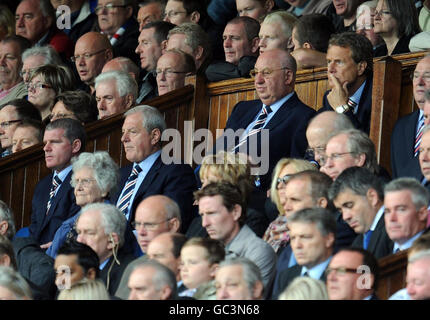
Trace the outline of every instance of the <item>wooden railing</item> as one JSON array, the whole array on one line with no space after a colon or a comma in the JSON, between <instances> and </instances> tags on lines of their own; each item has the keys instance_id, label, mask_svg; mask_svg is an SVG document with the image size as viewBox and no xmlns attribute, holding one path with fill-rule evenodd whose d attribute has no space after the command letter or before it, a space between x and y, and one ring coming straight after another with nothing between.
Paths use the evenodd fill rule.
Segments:
<instances>
[{"instance_id":1,"label":"wooden railing","mask_svg":"<svg viewBox=\"0 0 430 320\"><path fill-rule=\"evenodd\" d=\"M377 294L379 298L385 300L387 299L396 292L406 286L406 277L407 259L408 249L389 256L379 259L378 263L380 269L379 280L379 284L377 290Z\"/></svg>"}]
</instances>

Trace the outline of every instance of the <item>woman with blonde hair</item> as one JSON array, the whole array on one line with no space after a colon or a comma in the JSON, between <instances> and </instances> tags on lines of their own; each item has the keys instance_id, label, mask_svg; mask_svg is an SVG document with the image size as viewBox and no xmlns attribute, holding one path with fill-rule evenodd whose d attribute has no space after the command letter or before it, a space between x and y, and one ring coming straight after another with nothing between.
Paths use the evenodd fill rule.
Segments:
<instances>
[{"instance_id":1,"label":"woman with blonde hair","mask_svg":"<svg viewBox=\"0 0 430 320\"><path fill-rule=\"evenodd\" d=\"M307 170L313 170L317 171L316 167L308 161L300 159L288 158L281 158L278 162L273 171L273 176L270 191L270 197L278 210L279 215L275 220L271 222L264 234L263 239L271 245L276 252L283 244L287 242L289 238L288 233L288 229L286 223L286 219L283 208L285 186L288 181L290 176L296 173Z\"/></svg>"},{"instance_id":2,"label":"woman with blonde hair","mask_svg":"<svg viewBox=\"0 0 430 320\"><path fill-rule=\"evenodd\" d=\"M292 281L290 285L281 293L278 300L328 300L328 295L325 283L322 281L306 276L302 277L298 277Z\"/></svg>"},{"instance_id":3,"label":"woman with blonde hair","mask_svg":"<svg viewBox=\"0 0 430 320\"><path fill-rule=\"evenodd\" d=\"M74 285L69 289L62 290L58 296L57 300L110 300L109 294L104 283L99 280L95 279L96 280L90 280L86 279Z\"/></svg>"}]
</instances>

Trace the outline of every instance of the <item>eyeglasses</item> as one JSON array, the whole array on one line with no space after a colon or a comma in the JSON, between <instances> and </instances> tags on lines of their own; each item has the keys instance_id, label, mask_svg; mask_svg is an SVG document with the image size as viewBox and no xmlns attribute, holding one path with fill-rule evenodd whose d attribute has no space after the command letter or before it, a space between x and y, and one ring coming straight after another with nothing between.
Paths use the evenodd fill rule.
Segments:
<instances>
[{"instance_id":1,"label":"eyeglasses","mask_svg":"<svg viewBox=\"0 0 430 320\"><path fill-rule=\"evenodd\" d=\"M59 113L55 114L51 114L49 115L49 119L52 120L53 118L58 119L74 117L74 114L70 113L67 114L63 113Z\"/></svg>"},{"instance_id":2,"label":"eyeglasses","mask_svg":"<svg viewBox=\"0 0 430 320\"><path fill-rule=\"evenodd\" d=\"M140 229L142 226L145 230L150 231L155 230L158 225L162 223L166 222L174 218L169 218L162 221L154 223L149 223L145 222L145 223L133 221L131 224L134 229Z\"/></svg>"},{"instance_id":3,"label":"eyeglasses","mask_svg":"<svg viewBox=\"0 0 430 320\"><path fill-rule=\"evenodd\" d=\"M292 175L289 174L285 175L283 177L277 178L277 182L276 189L278 190L286 186L287 182L290 180L291 176Z\"/></svg>"},{"instance_id":4,"label":"eyeglasses","mask_svg":"<svg viewBox=\"0 0 430 320\"><path fill-rule=\"evenodd\" d=\"M305 153L305 159L314 159L316 154L317 155L320 156L320 157L324 155L325 149L325 147L322 146L313 148L310 147L308 148Z\"/></svg>"},{"instance_id":5,"label":"eyeglasses","mask_svg":"<svg viewBox=\"0 0 430 320\"><path fill-rule=\"evenodd\" d=\"M124 8L128 6L124 5L115 5L111 3L109 3L105 5L100 5L95 7L95 12L97 15L104 11L104 9L110 11L116 8Z\"/></svg>"},{"instance_id":6,"label":"eyeglasses","mask_svg":"<svg viewBox=\"0 0 430 320\"><path fill-rule=\"evenodd\" d=\"M6 129L13 123L21 122L23 120L11 120L9 121L5 121L0 123L0 127L3 129Z\"/></svg>"},{"instance_id":7,"label":"eyeglasses","mask_svg":"<svg viewBox=\"0 0 430 320\"><path fill-rule=\"evenodd\" d=\"M166 78L170 78L174 77L175 74L183 74L188 72L182 71L174 71L169 69L163 70L157 69L155 72L157 76L163 74L164 74Z\"/></svg>"},{"instance_id":8,"label":"eyeglasses","mask_svg":"<svg viewBox=\"0 0 430 320\"><path fill-rule=\"evenodd\" d=\"M37 68L30 68L32 69L24 70L24 69L19 72L19 74L22 78L23 77L28 74L30 74Z\"/></svg>"},{"instance_id":9,"label":"eyeglasses","mask_svg":"<svg viewBox=\"0 0 430 320\"><path fill-rule=\"evenodd\" d=\"M167 17L171 18L174 17L178 16L180 14L187 14L187 12L185 11L169 11L169 12L164 14L163 17L164 20Z\"/></svg>"},{"instance_id":10,"label":"eyeglasses","mask_svg":"<svg viewBox=\"0 0 430 320\"><path fill-rule=\"evenodd\" d=\"M108 49L103 49L93 53L86 53L81 55L73 56L69 59L73 62L75 62L81 58L84 58L85 60L89 59L93 56L98 54L107 50Z\"/></svg>"},{"instance_id":11,"label":"eyeglasses","mask_svg":"<svg viewBox=\"0 0 430 320\"><path fill-rule=\"evenodd\" d=\"M256 69L256 68L251 70L250 73L249 73L252 78L255 78L259 72L260 73L261 73L264 78L268 78L272 73L276 71L281 70L290 69L286 67L284 67L277 69L265 68L261 70Z\"/></svg>"},{"instance_id":12,"label":"eyeglasses","mask_svg":"<svg viewBox=\"0 0 430 320\"><path fill-rule=\"evenodd\" d=\"M352 268L339 267L337 268L327 268L325 271L326 276L328 276L331 272L335 271L338 275L345 275L347 273L357 273L357 270Z\"/></svg>"},{"instance_id":13,"label":"eyeglasses","mask_svg":"<svg viewBox=\"0 0 430 320\"><path fill-rule=\"evenodd\" d=\"M27 90L29 91L37 89L48 89L53 87L46 84L38 83L34 84L30 83L28 84L27 85Z\"/></svg>"},{"instance_id":14,"label":"eyeglasses","mask_svg":"<svg viewBox=\"0 0 430 320\"><path fill-rule=\"evenodd\" d=\"M327 163L328 159L330 159L334 161L339 159L343 157L344 155L351 154L356 154L356 152L346 152L342 153L333 153L332 155L328 156L323 156L320 160L320 165L323 166Z\"/></svg>"},{"instance_id":15,"label":"eyeglasses","mask_svg":"<svg viewBox=\"0 0 430 320\"><path fill-rule=\"evenodd\" d=\"M91 185L93 181L97 181L95 179L91 179L89 178L87 179L74 179L72 180L73 184L72 186L76 187L77 186L80 184L84 187L87 187Z\"/></svg>"}]
</instances>

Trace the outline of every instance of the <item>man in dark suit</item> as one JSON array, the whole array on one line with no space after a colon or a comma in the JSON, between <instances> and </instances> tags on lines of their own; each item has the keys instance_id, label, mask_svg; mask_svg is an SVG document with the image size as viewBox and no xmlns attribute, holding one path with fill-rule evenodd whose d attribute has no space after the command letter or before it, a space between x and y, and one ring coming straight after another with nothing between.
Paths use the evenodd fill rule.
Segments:
<instances>
[{"instance_id":1,"label":"man in dark suit","mask_svg":"<svg viewBox=\"0 0 430 320\"><path fill-rule=\"evenodd\" d=\"M114 295L117 289L124 271L129 263L136 258L125 245L125 235L127 222L124 216L114 205L103 203L95 203L87 205L82 209L77 221L76 220L77 241L87 245L93 249L99 258L100 279L104 282L110 295Z\"/></svg>"},{"instance_id":2,"label":"man in dark suit","mask_svg":"<svg viewBox=\"0 0 430 320\"><path fill-rule=\"evenodd\" d=\"M139 25L133 15L133 0L124 0L121 6L114 4L112 8L108 6L113 4L111 0L98 0L98 3L95 12L98 18L98 26L101 32L107 35L112 46L114 55L116 57L122 56L127 57L137 64L139 63L139 58L135 51L138 44L139 30Z\"/></svg>"},{"instance_id":3,"label":"man in dark suit","mask_svg":"<svg viewBox=\"0 0 430 320\"><path fill-rule=\"evenodd\" d=\"M276 49L267 51L260 55L253 70L255 87L260 100L239 102L234 108L227 122L224 134L217 141L216 149L244 152L260 162L260 187L264 190L269 188L272 172L278 160L284 157L303 157L307 146L305 133L308 122L316 112L301 102L294 91L296 68L296 62L290 54L283 50ZM236 135L238 129L246 129L242 134ZM235 131L235 137L231 139L231 131Z\"/></svg>"},{"instance_id":4,"label":"man in dark suit","mask_svg":"<svg viewBox=\"0 0 430 320\"><path fill-rule=\"evenodd\" d=\"M425 102L425 91L430 89L430 83L428 74L430 73L430 55L427 55L419 61L413 74L413 92L415 101L419 109L398 120L393 130L391 138L391 157L392 177L396 178L405 176L414 177L418 179L422 177L418 159L419 139L424 121L423 109Z\"/></svg>"},{"instance_id":5,"label":"man in dark suit","mask_svg":"<svg viewBox=\"0 0 430 320\"><path fill-rule=\"evenodd\" d=\"M64 118L56 120L48 124L45 130L43 141L44 145L45 159L47 168L52 169L53 173L41 180L37 185L35 189L32 201L32 206L31 223L29 227L30 235L40 244L42 248L48 248L58 227L66 220L77 213L80 208L76 203L74 193L70 181L72 173L71 159L85 149L86 139L85 131L81 123L77 120Z\"/></svg>"},{"instance_id":6,"label":"man in dark suit","mask_svg":"<svg viewBox=\"0 0 430 320\"><path fill-rule=\"evenodd\" d=\"M161 145L161 135L166 128L166 124L163 116L156 108L148 106L138 106L125 113L125 120L122 128L123 132L121 140L124 146L127 160L134 163L120 169L120 192L111 199L124 214L130 222L134 221L136 207L143 199L151 195L162 194L168 196L178 204L181 210L182 232L186 231L193 217L193 193L196 189L196 180L192 168L187 164L178 164L169 159L168 155L162 154Z\"/></svg>"},{"instance_id":7,"label":"man in dark suit","mask_svg":"<svg viewBox=\"0 0 430 320\"><path fill-rule=\"evenodd\" d=\"M370 125L372 98L373 47L371 43L365 36L350 32L333 35L330 39L329 46L327 53L327 72L330 90L325 93L323 100L323 106L318 112L335 110L336 112L346 114L351 120L357 129L362 130L368 134L370 130Z\"/></svg>"},{"instance_id":8,"label":"man in dark suit","mask_svg":"<svg viewBox=\"0 0 430 320\"><path fill-rule=\"evenodd\" d=\"M383 184L381 180L367 169L359 167L352 167L343 171L337 179L333 183L329 190L330 197L339 211L342 212L343 218L358 235L352 244L353 247L358 247L363 248L369 251L378 259L383 257L392 253L394 243L388 236L385 229L383 198Z\"/></svg>"},{"instance_id":9,"label":"man in dark suit","mask_svg":"<svg viewBox=\"0 0 430 320\"><path fill-rule=\"evenodd\" d=\"M335 219L330 212L322 208L311 208L298 211L288 218L288 222L290 233L290 240L292 249L298 264L281 272L279 276L279 284L278 291L274 293L273 298L277 298L282 291L286 289L292 280L300 276L307 276L325 281L325 271L332 257L335 239L336 227L336 223Z\"/></svg>"},{"instance_id":10,"label":"man in dark suit","mask_svg":"<svg viewBox=\"0 0 430 320\"><path fill-rule=\"evenodd\" d=\"M379 300L375 293L377 287L379 275L379 270L377 260L369 251L359 248L345 248L334 255L326 271L327 283L327 289L330 300ZM364 269L364 267L369 269Z\"/></svg>"}]
</instances>

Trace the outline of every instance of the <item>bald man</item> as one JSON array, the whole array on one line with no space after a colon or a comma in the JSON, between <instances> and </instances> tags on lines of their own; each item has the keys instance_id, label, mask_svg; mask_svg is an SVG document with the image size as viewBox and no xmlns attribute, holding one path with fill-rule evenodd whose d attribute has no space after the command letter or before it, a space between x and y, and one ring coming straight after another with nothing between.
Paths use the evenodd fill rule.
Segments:
<instances>
[{"instance_id":1,"label":"bald man","mask_svg":"<svg viewBox=\"0 0 430 320\"><path fill-rule=\"evenodd\" d=\"M113 52L111 44L106 36L97 32L88 32L79 38L76 44L74 54L72 61L74 62L81 81L85 83L89 88L89 90L92 94L95 90L94 83L96 77L100 74L105 63L113 58Z\"/></svg>"},{"instance_id":2,"label":"bald man","mask_svg":"<svg viewBox=\"0 0 430 320\"><path fill-rule=\"evenodd\" d=\"M105 65L104 65L101 73L103 73L111 71L122 71L127 73L134 79L138 82L140 71L139 67L129 58L125 57L117 57L105 63Z\"/></svg>"},{"instance_id":3,"label":"bald man","mask_svg":"<svg viewBox=\"0 0 430 320\"><path fill-rule=\"evenodd\" d=\"M307 157L312 158L317 162L320 163L321 157L324 156L325 151L328 140L333 136L339 133L340 131L354 128L353 124L346 115L337 113L333 111L326 111L314 117L310 122L306 131L306 137L308 142Z\"/></svg>"},{"instance_id":4,"label":"bald man","mask_svg":"<svg viewBox=\"0 0 430 320\"><path fill-rule=\"evenodd\" d=\"M179 231L181 223L180 210L175 201L164 195L154 195L146 198L139 204L136 210L135 217L133 224L137 237L139 245L145 255L131 262L125 270L122 278L115 295L116 296L122 299L127 299L129 295L129 291L127 283L134 266L148 259L147 251L149 243L157 236L166 232L175 233Z\"/></svg>"}]
</instances>

